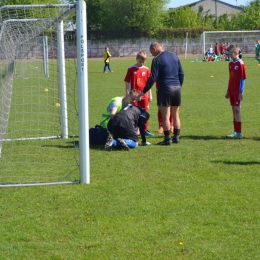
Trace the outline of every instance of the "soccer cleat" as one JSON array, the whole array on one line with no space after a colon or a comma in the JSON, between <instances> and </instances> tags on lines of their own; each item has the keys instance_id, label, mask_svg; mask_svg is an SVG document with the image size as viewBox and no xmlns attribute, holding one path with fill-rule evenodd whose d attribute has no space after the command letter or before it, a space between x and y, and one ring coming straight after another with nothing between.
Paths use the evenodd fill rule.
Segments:
<instances>
[{"instance_id":1,"label":"soccer cleat","mask_svg":"<svg viewBox=\"0 0 260 260\"><path fill-rule=\"evenodd\" d=\"M236 138L238 139L242 139L243 138L241 133L236 133Z\"/></svg>"},{"instance_id":2,"label":"soccer cleat","mask_svg":"<svg viewBox=\"0 0 260 260\"><path fill-rule=\"evenodd\" d=\"M228 138L236 138L237 137L237 133L235 132L232 133L226 136Z\"/></svg>"},{"instance_id":3,"label":"soccer cleat","mask_svg":"<svg viewBox=\"0 0 260 260\"><path fill-rule=\"evenodd\" d=\"M165 139L161 142L157 143L157 145L172 145L172 139Z\"/></svg>"},{"instance_id":4,"label":"soccer cleat","mask_svg":"<svg viewBox=\"0 0 260 260\"><path fill-rule=\"evenodd\" d=\"M111 135L109 135L106 141L105 148L106 151L111 151L113 147L113 139Z\"/></svg>"},{"instance_id":5,"label":"soccer cleat","mask_svg":"<svg viewBox=\"0 0 260 260\"><path fill-rule=\"evenodd\" d=\"M180 139L179 136L173 136L172 138L172 142L178 144L176 143L180 143Z\"/></svg>"},{"instance_id":6,"label":"soccer cleat","mask_svg":"<svg viewBox=\"0 0 260 260\"><path fill-rule=\"evenodd\" d=\"M164 131L162 126L161 125L157 131L159 133L163 133L163 131Z\"/></svg>"},{"instance_id":7,"label":"soccer cleat","mask_svg":"<svg viewBox=\"0 0 260 260\"><path fill-rule=\"evenodd\" d=\"M154 136L154 134L152 134L148 129L145 133L146 136Z\"/></svg>"},{"instance_id":8,"label":"soccer cleat","mask_svg":"<svg viewBox=\"0 0 260 260\"><path fill-rule=\"evenodd\" d=\"M120 138L117 139L118 147L122 149L122 150L129 151L129 148L127 144Z\"/></svg>"}]
</instances>

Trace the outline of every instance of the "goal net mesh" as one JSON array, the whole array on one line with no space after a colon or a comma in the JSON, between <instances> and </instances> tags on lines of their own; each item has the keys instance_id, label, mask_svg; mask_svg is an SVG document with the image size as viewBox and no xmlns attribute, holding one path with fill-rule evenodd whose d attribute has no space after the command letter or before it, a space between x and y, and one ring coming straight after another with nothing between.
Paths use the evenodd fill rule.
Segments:
<instances>
[{"instance_id":1,"label":"goal net mesh","mask_svg":"<svg viewBox=\"0 0 260 260\"><path fill-rule=\"evenodd\" d=\"M201 38L202 56L206 52L210 45L213 45L213 48L216 43L220 44L223 43L237 44L240 48L243 54L247 54L253 56L254 56L255 49L255 45L256 41L260 38L260 30L254 30L252 31L206 31L201 34Z\"/></svg>"},{"instance_id":2,"label":"goal net mesh","mask_svg":"<svg viewBox=\"0 0 260 260\"><path fill-rule=\"evenodd\" d=\"M61 96L59 90L61 73L58 68L58 57L57 24L63 20L64 32L70 32L72 15L75 11L74 5L33 5L29 6L6 6L0 8L0 184L53 182L72 181L79 178L78 152L76 139L78 135L77 100L76 46L75 37L71 37L68 43L65 36L66 61L65 65L66 93L68 138L62 138L61 129Z\"/></svg>"}]
</instances>

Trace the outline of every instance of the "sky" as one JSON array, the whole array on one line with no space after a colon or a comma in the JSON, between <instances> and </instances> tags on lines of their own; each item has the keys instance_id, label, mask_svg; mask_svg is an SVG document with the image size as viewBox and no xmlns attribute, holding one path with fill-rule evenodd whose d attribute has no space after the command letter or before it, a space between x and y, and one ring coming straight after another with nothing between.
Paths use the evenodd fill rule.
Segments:
<instances>
[{"instance_id":1,"label":"sky","mask_svg":"<svg viewBox=\"0 0 260 260\"><path fill-rule=\"evenodd\" d=\"M192 3L197 1L199 0L183 0L179 1L175 0L171 0L167 6L170 8L173 8L181 6ZM232 0L226 1L228 0L222 0L220 1L225 2L229 4L237 6L244 5L249 5L247 4L251 1L249 0Z\"/></svg>"}]
</instances>

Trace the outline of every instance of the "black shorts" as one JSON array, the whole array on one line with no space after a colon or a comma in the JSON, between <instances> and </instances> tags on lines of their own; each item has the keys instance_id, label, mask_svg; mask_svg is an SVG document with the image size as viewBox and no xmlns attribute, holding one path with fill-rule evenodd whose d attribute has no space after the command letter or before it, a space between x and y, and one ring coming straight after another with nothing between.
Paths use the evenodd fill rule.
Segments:
<instances>
[{"instance_id":1,"label":"black shorts","mask_svg":"<svg viewBox=\"0 0 260 260\"><path fill-rule=\"evenodd\" d=\"M157 95L157 105L160 106L167 106L165 107L174 106L180 106L181 104L181 86L170 86L168 87L159 87Z\"/></svg>"}]
</instances>

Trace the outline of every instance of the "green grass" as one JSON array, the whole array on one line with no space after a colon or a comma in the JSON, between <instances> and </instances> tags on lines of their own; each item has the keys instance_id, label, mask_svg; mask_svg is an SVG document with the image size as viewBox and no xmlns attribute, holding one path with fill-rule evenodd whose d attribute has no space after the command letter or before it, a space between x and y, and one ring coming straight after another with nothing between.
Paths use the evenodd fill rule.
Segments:
<instances>
[{"instance_id":1,"label":"green grass","mask_svg":"<svg viewBox=\"0 0 260 260\"><path fill-rule=\"evenodd\" d=\"M78 135L77 112L74 95L77 97L77 93L73 92L75 85L76 77L74 61L67 60L67 92L69 137L68 139L56 138L37 140L37 138L50 137L58 137L61 133L60 107L55 105L60 102L58 93L59 91L57 68L57 62L52 59L49 63L49 78L44 73L43 64L42 60L29 60L23 61L17 60L15 68L15 76L13 80L12 95L10 113L7 132L4 138L14 141L4 142L0 161L1 165L0 172L0 183L51 182L65 180L66 176L70 176L67 180L69 181L79 179L78 156L78 151L75 147L74 142ZM31 138L31 140L23 140L27 138Z\"/></svg>"},{"instance_id":2,"label":"green grass","mask_svg":"<svg viewBox=\"0 0 260 260\"><path fill-rule=\"evenodd\" d=\"M90 154L91 184L1 189L0 222L0 245L1 259L183 259L216 260L259 259L260 221L259 199L260 169L259 122L259 74L260 68L252 58L244 58L247 68L247 79L242 107L243 140L228 140L223 138L233 130L231 108L228 101L224 97L226 91L228 78L228 62L203 63L193 62L189 59L181 60L185 73L185 80L182 91L183 102L180 113L182 126L180 144L167 147L155 146L163 138L159 133L147 140L154 145L147 147L139 147L128 152L120 151L105 152L101 146L91 147ZM89 60L89 116L90 126L97 124L105 106L112 96L124 95L124 78L127 67L134 63L134 59L115 59L110 62L115 73L102 74L103 64L102 60ZM153 87L154 100L151 104L150 130L155 133L158 127L155 87Z\"/></svg>"}]
</instances>

